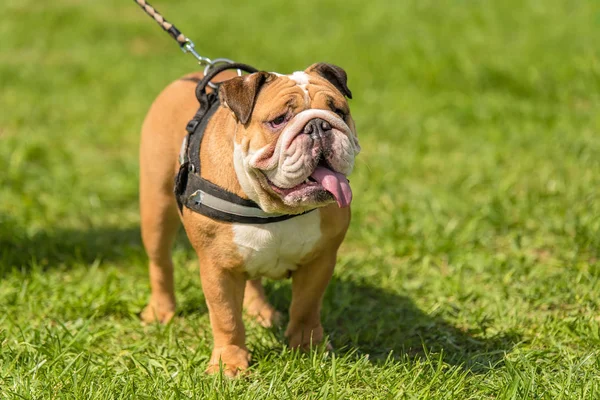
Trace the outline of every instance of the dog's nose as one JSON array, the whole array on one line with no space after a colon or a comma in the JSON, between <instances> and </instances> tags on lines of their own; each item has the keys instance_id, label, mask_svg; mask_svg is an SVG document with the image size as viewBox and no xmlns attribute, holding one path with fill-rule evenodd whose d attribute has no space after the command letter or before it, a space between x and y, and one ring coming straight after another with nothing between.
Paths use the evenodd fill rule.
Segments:
<instances>
[{"instance_id":1,"label":"dog's nose","mask_svg":"<svg viewBox=\"0 0 600 400\"><path fill-rule=\"evenodd\" d=\"M307 123L304 128L303 133L308 134L312 136L323 136L330 133L332 128L330 123L320 118L314 118Z\"/></svg>"}]
</instances>

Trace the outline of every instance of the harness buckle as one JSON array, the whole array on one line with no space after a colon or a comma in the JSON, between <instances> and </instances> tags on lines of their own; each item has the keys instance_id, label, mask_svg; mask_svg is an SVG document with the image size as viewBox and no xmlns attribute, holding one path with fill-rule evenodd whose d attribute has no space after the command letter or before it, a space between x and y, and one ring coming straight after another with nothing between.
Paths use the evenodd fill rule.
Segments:
<instances>
[{"instance_id":1,"label":"harness buckle","mask_svg":"<svg viewBox=\"0 0 600 400\"><path fill-rule=\"evenodd\" d=\"M197 191L191 195L189 199L195 203L197 205L201 205L203 201L203 192L199 190Z\"/></svg>"}]
</instances>

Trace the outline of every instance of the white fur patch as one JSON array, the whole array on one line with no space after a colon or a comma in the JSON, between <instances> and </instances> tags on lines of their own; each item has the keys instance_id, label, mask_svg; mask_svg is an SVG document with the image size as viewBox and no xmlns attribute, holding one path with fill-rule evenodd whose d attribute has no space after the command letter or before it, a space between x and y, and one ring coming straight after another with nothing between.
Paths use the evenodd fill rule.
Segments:
<instances>
[{"instance_id":1,"label":"white fur patch","mask_svg":"<svg viewBox=\"0 0 600 400\"><path fill-rule=\"evenodd\" d=\"M300 85L308 85L309 83L309 75L302 71L297 71L293 73L292 73L289 77Z\"/></svg>"},{"instance_id":2,"label":"white fur patch","mask_svg":"<svg viewBox=\"0 0 600 400\"><path fill-rule=\"evenodd\" d=\"M234 149L233 160L235 172L241 187L245 194L253 201L258 202L258 196L257 192L254 187L251 179L247 172L247 167L245 161L246 156L243 152L241 146L234 141Z\"/></svg>"},{"instance_id":3,"label":"white fur patch","mask_svg":"<svg viewBox=\"0 0 600 400\"><path fill-rule=\"evenodd\" d=\"M245 270L251 279L262 276L274 279L281 279L286 277L289 271L295 271L299 264L314 248L321 238L320 221L320 210L317 209L307 214L283 221L266 224L233 224L234 241L245 263Z\"/></svg>"},{"instance_id":4,"label":"white fur patch","mask_svg":"<svg viewBox=\"0 0 600 400\"><path fill-rule=\"evenodd\" d=\"M302 71L297 71L292 74L287 76L292 80L295 81L298 86L303 90L306 96L308 96L308 91L307 86L309 83L309 75Z\"/></svg>"}]
</instances>

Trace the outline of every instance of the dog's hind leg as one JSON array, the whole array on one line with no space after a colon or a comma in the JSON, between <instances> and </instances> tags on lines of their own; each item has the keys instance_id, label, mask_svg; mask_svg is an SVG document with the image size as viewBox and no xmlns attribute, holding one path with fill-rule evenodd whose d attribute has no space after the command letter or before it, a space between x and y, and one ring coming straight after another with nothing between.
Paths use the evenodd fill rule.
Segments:
<instances>
[{"instance_id":1,"label":"dog's hind leg","mask_svg":"<svg viewBox=\"0 0 600 400\"><path fill-rule=\"evenodd\" d=\"M195 95L193 82L178 80L167 87L156 99L149 111L142 127L140 149L140 191L141 225L143 242L150 261L149 268L152 293L150 302L141 315L144 321L155 321L166 322L173 316L175 309L175 302L173 278L173 266L171 258L171 248L180 222L173 189L174 179L179 168L178 156L182 141L186 133L184 127L199 107Z\"/></svg>"},{"instance_id":2,"label":"dog's hind leg","mask_svg":"<svg viewBox=\"0 0 600 400\"><path fill-rule=\"evenodd\" d=\"M244 309L248 315L255 318L258 323L264 327L269 328L280 323L282 317L280 313L269 303L264 291L262 284L261 279L255 279L246 281L244 300Z\"/></svg>"},{"instance_id":3,"label":"dog's hind leg","mask_svg":"<svg viewBox=\"0 0 600 400\"><path fill-rule=\"evenodd\" d=\"M141 313L141 318L146 322L158 321L164 323L168 322L173 316L175 311L174 276L171 250L180 222L175 197L173 193L173 181L176 171L177 149L177 142L162 132L170 132L169 127L161 125L161 120L156 121L156 114L151 112L148 117L142 129L142 137L140 149L140 196L141 230L144 247L149 258L149 270L151 289L151 296L149 304Z\"/></svg>"},{"instance_id":4,"label":"dog's hind leg","mask_svg":"<svg viewBox=\"0 0 600 400\"><path fill-rule=\"evenodd\" d=\"M173 270L173 263L171 257L171 248L179 223L176 210L166 206L163 201L153 202L157 207L152 210L145 210L146 206L142 206L142 236L145 249L149 258L149 270L151 289L151 298L149 303L141 313L141 317L144 322L158 321L165 324L173 317L175 310L174 275Z\"/></svg>"},{"instance_id":5,"label":"dog's hind leg","mask_svg":"<svg viewBox=\"0 0 600 400\"><path fill-rule=\"evenodd\" d=\"M171 249L179 224L179 220L176 207L173 203L173 194L148 193L142 189L140 195L145 197L141 204L141 218L142 238L149 260L149 270L151 289L151 295L150 302L142 312L141 317L144 322L158 321L165 324L173 317L175 310L174 275Z\"/></svg>"}]
</instances>

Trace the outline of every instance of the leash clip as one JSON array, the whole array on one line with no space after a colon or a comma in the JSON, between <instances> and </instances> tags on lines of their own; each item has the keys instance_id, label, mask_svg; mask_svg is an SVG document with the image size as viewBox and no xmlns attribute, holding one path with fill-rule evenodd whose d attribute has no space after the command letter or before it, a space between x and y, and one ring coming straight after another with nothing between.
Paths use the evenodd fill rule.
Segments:
<instances>
[{"instance_id":1,"label":"leash clip","mask_svg":"<svg viewBox=\"0 0 600 400\"><path fill-rule=\"evenodd\" d=\"M222 64L234 64L234 61L226 58L219 58L212 60L210 58L199 55L195 50L195 44L188 38L186 38L186 42L181 47L182 51L186 53L190 52L198 61L201 66L205 66L204 71L204 76L210 70L216 66ZM215 90L218 88L218 85L209 81L208 86ZM242 76L242 71L239 69L237 69L238 76Z\"/></svg>"},{"instance_id":2,"label":"leash clip","mask_svg":"<svg viewBox=\"0 0 600 400\"><path fill-rule=\"evenodd\" d=\"M181 46L181 50L185 53L191 53L198 61L200 65L204 65L209 66L212 64L212 60L210 58L204 57L198 54L195 50L195 44L188 38L187 37L185 43Z\"/></svg>"}]
</instances>

